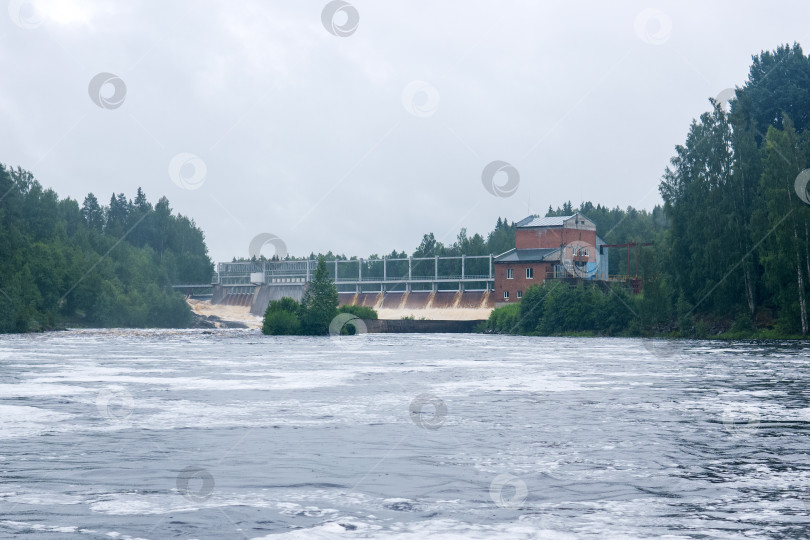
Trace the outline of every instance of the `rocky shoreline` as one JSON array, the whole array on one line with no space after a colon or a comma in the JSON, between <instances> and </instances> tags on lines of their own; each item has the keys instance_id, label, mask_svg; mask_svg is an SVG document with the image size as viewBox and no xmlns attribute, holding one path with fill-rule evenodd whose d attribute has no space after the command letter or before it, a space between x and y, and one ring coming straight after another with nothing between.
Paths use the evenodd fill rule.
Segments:
<instances>
[{"instance_id":1,"label":"rocky shoreline","mask_svg":"<svg viewBox=\"0 0 810 540\"><path fill-rule=\"evenodd\" d=\"M194 319L190 328L207 329L219 329L223 328L230 329L249 329L248 325L244 323L236 321L226 320L214 315L201 315L193 312Z\"/></svg>"}]
</instances>

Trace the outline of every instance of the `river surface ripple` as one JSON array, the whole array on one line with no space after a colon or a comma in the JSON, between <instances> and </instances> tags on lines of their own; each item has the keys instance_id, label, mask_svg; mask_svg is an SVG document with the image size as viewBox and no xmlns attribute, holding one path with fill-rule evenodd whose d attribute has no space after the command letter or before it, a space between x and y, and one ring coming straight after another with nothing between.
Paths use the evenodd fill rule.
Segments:
<instances>
[{"instance_id":1,"label":"river surface ripple","mask_svg":"<svg viewBox=\"0 0 810 540\"><path fill-rule=\"evenodd\" d=\"M430 538L810 538L809 344L784 342L651 341L628 339L550 338L474 335L361 335L342 339L264 336L254 331L128 331L108 330L0 337L0 538L393 538L398 540Z\"/></svg>"}]
</instances>

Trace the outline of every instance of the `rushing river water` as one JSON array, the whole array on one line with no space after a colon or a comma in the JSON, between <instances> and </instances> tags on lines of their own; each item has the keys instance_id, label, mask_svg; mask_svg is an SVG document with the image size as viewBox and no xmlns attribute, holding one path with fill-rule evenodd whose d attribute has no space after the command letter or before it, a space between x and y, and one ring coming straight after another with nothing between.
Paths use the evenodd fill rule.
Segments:
<instances>
[{"instance_id":1,"label":"rushing river water","mask_svg":"<svg viewBox=\"0 0 810 540\"><path fill-rule=\"evenodd\" d=\"M0 537L61 538L443 538L805 538L810 537L810 459L808 347L794 343L663 342L622 339L532 338L474 335L368 335L333 339L265 337L253 331L77 331L0 338Z\"/></svg>"}]
</instances>

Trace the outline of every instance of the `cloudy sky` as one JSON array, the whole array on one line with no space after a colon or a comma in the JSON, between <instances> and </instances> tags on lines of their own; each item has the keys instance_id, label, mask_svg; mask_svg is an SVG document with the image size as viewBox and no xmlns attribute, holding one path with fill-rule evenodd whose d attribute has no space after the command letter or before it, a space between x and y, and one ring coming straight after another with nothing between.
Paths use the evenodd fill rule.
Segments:
<instances>
[{"instance_id":1,"label":"cloudy sky","mask_svg":"<svg viewBox=\"0 0 810 540\"><path fill-rule=\"evenodd\" d=\"M264 232L279 236L293 255L332 251L354 256L414 249L426 231L451 244L461 227L485 234L500 215L514 221L567 200L649 208L660 202L656 186L676 144L683 142L690 120L709 108L708 98L745 81L752 54L796 41L810 48L810 5L807 1L623 2L440 1L360 0L336 3L323 0L203 1L13 0L0 23L0 58L5 69L0 84L0 161L31 170L43 185L80 201L91 191L107 203L112 192L133 193L141 185L152 202L166 194L175 210L194 218L203 229L214 260L247 255L251 239ZM485 186L484 170L503 169Z\"/></svg>"}]
</instances>

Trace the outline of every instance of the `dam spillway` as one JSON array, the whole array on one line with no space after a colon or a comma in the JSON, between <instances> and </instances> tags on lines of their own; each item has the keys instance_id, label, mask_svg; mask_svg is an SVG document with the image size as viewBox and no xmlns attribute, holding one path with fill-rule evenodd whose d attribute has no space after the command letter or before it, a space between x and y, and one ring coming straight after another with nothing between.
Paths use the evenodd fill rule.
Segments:
<instances>
[{"instance_id":1,"label":"dam spillway","mask_svg":"<svg viewBox=\"0 0 810 540\"><path fill-rule=\"evenodd\" d=\"M412 311L415 316L422 310L430 310L473 309L478 310L494 308L494 298L491 291L449 291L385 292L377 292L359 293L338 293L339 305L354 305L370 307L380 312ZM271 300L279 300L284 296L300 301L304 290L304 285L276 287L267 285L255 287L253 293L237 292L230 292L224 287L215 287L215 293L211 304L242 306L249 306L251 314L259 316L263 315Z\"/></svg>"},{"instance_id":2,"label":"dam spillway","mask_svg":"<svg viewBox=\"0 0 810 540\"><path fill-rule=\"evenodd\" d=\"M339 293L339 305L358 305L372 308L376 310L416 310L439 309L486 309L494 307L494 299L489 291L419 291L421 292L353 293Z\"/></svg>"},{"instance_id":3,"label":"dam spillway","mask_svg":"<svg viewBox=\"0 0 810 540\"><path fill-rule=\"evenodd\" d=\"M327 261L327 268L338 289L340 304L371 307L385 315L398 318L397 313L411 310L413 316L433 310L489 310L494 307L492 255L480 256L380 259L366 261L362 259ZM317 260L298 260L219 263L212 282L212 304L250 306L251 314L262 315L271 301L287 297L300 301L317 265Z\"/></svg>"}]
</instances>

